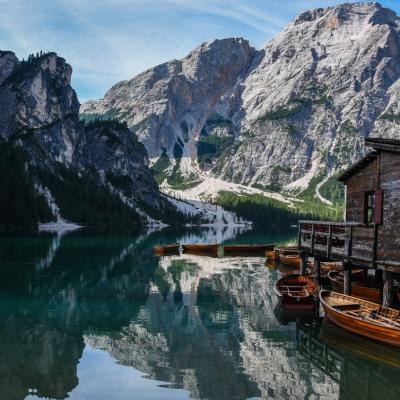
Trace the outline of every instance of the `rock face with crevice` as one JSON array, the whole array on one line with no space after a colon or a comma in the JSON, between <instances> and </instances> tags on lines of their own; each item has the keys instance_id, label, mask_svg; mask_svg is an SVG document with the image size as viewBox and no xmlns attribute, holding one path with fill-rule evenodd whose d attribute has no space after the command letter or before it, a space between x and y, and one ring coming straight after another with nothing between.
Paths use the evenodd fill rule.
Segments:
<instances>
[{"instance_id":1,"label":"rock face with crevice","mask_svg":"<svg viewBox=\"0 0 400 400\"><path fill-rule=\"evenodd\" d=\"M142 143L138 142L137 137L124 125L115 121L101 121L84 125L79 119L79 111L80 105L75 92L71 85L72 67L54 53L32 56L26 61L19 61L14 53L2 51L0 55L0 144L3 152L23 160L19 165L25 165L20 173L32 188L32 195L28 201L35 201L32 196L40 198L44 197L49 207L48 212L40 212L33 210L32 214L42 222L51 219L65 218L66 208L56 206L60 199L53 195L50 183L61 195L63 186L73 183L77 198L82 195L79 190L88 191L89 185L92 189L101 188L98 197L100 210L102 201L110 201L109 206L125 208L129 207L136 216L135 208L140 202L144 202L150 207L157 209L161 202L157 184L150 169L147 153ZM104 204L103 213L107 213L107 208ZM16 165L6 165L12 170ZM0 227L4 224L1 216Z\"/></svg>"},{"instance_id":2,"label":"rock face with crevice","mask_svg":"<svg viewBox=\"0 0 400 400\"><path fill-rule=\"evenodd\" d=\"M174 146L178 143L184 146L184 155L193 155L195 141L207 119L222 96L233 87L240 75L246 72L257 51L251 47L248 42L242 39L224 39L202 44L182 60L174 60L145 71L131 80L118 83L109 90L102 100L89 102L82 105L81 113L88 118L101 115L107 117L111 116L127 122L129 127L134 131L145 145L150 157L159 157L164 147L172 157Z\"/></svg>"},{"instance_id":3,"label":"rock face with crevice","mask_svg":"<svg viewBox=\"0 0 400 400\"><path fill-rule=\"evenodd\" d=\"M151 157L158 157L165 147L172 159L174 147L179 146L194 168L212 169L213 174L227 180L243 184L279 187L283 190L306 189L313 177L316 182L347 167L364 154L363 138L369 136L399 137L398 128L400 122L399 85L400 71L400 19L394 12L376 3L349 3L323 9L310 10L301 14L259 51L253 50L244 39L227 39L201 45L181 61L172 61L144 72L131 80L118 83L108 91L103 99L84 104L82 110L86 118L103 115L111 115L127 123L145 145ZM222 140L205 129L208 119L220 121L219 133L228 127L236 140ZM206 163L198 162L198 143L206 142ZM180 163L187 170L187 163Z\"/></svg>"}]
</instances>

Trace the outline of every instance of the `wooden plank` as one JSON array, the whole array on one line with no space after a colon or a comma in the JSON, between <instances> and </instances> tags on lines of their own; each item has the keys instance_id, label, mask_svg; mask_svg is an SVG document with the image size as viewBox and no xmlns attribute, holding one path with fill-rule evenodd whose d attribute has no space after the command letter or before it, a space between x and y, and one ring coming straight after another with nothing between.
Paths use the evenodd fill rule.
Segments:
<instances>
[{"instance_id":1,"label":"wooden plank","mask_svg":"<svg viewBox=\"0 0 400 400\"><path fill-rule=\"evenodd\" d=\"M375 224L381 224L382 222L383 202L383 190L381 189L379 189L375 191L375 203L374 220Z\"/></svg>"}]
</instances>

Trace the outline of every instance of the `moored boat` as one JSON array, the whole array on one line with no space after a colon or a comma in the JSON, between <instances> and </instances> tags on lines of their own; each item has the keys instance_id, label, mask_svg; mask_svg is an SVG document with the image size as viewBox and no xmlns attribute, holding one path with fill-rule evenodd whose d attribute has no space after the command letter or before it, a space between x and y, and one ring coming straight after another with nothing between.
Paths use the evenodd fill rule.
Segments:
<instances>
[{"instance_id":1,"label":"moored boat","mask_svg":"<svg viewBox=\"0 0 400 400\"><path fill-rule=\"evenodd\" d=\"M333 270L336 271L340 271L342 268L342 263L340 262L321 262L320 265L320 270L319 283L326 284L330 283L328 276L329 272ZM311 278L316 279L315 265L315 261L314 260L310 260L307 264L309 275Z\"/></svg>"},{"instance_id":2,"label":"moored boat","mask_svg":"<svg viewBox=\"0 0 400 400\"><path fill-rule=\"evenodd\" d=\"M389 308L383 308L378 304L355 297L325 290L321 290L320 295L320 300L327 318L334 323L346 330L378 341L400 347L400 311Z\"/></svg>"},{"instance_id":3,"label":"moored boat","mask_svg":"<svg viewBox=\"0 0 400 400\"><path fill-rule=\"evenodd\" d=\"M295 253L286 252L284 253L280 252L279 255L279 262L282 264L294 267L299 268L301 263L301 258L298 253L299 252Z\"/></svg>"},{"instance_id":4,"label":"moored boat","mask_svg":"<svg viewBox=\"0 0 400 400\"><path fill-rule=\"evenodd\" d=\"M207 254L215 256L218 256L219 250L219 244L209 244L197 243L194 243L190 244L182 244L182 248L184 253L199 254Z\"/></svg>"},{"instance_id":5,"label":"moored boat","mask_svg":"<svg viewBox=\"0 0 400 400\"><path fill-rule=\"evenodd\" d=\"M286 246L274 247L273 249L265 251L265 255L269 261L274 261L278 259L281 251L283 253L288 251L290 252L297 251L298 249L298 247L294 245L290 246Z\"/></svg>"},{"instance_id":6,"label":"moored boat","mask_svg":"<svg viewBox=\"0 0 400 400\"><path fill-rule=\"evenodd\" d=\"M273 244L267 244L263 245L257 244L240 244L238 245L225 245L223 246L224 250L224 255L231 255L254 254L263 254L268 251L274 251L275 245Z\"/></svg>"},{"instance_id":7,"label":"moored boat","mask_svg":"<svg viewBox=\"0 0 400 400\"><path fill-rule=\"evenodd\" d=\"M275 248L271 250L266 250L264 253L264 254L269 262L272 262L276 260L278 255L279 254L277 249Z\"/></svg>"},{"instance_id":8,"label":"moored boat","mask_svg":"<svg viewBox=\"0 0 400 400\"><path fill-rule=\"evenodd\" d=\"M317 293L317 287L313 279L307 276L298 274L291 274L283 277L276 283L274 288L277 295L282 306L289 309L313 309L315 305L315 297Z\"/></svg>"},{"instance_id":9,"label":"moored boat","mask_svg":"<svg viewBox=\"0 0 400 400\"><path fill-rule=\"evenodd\" d=\"M157 245L153 247L153 252L158 255L171 254L179 254L180 243L174 243L174 244L162 245Z\"/></svg>"},{"instance_id":10,"label":"moored boat","mask_svg":"<svg viewBox=\"0 0 400 400\"><path fill-rule=\"evenodd\" d=\"M360 270L352 273L352 278L355 279L351 284L351 292L353 296L379 303L380 299L381 291L380 284L372 281L361 281L362 270ZM341 293L343 293L344 289L344 282L343 273L333 270L328 273L328 277L334 291Z\"/></svg>"}]
</instances>

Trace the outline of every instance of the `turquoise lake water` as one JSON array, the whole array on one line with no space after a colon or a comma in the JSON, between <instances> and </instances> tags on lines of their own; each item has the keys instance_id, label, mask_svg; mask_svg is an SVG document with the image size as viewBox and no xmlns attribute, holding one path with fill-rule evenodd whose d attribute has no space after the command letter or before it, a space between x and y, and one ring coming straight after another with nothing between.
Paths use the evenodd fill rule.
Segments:
<instances>
[{"instance_id":1,"label":"turquoise lake water","mask_svg":"<svg viewBox=\"0 0 400 400\"><path fill-rule=\"evenodd\" d=\"M173 232L167 230L141 237L120 237L96 236L82 232L61 236L46 234L29 237L0 238L0 400L27 399L213 399L400 399L400 350L378 344L347 333L327 322L307 316L301 318L283 313L278 306L273 286L282 273L279 269L266 266L264 257L211 258L194 255L155 257L151 251L154 244L181 241L217 240L232 243L288 243L296 239L297 229L288 229L285 233L262 232L199 231Z\"/></svg>"}]
</instances>

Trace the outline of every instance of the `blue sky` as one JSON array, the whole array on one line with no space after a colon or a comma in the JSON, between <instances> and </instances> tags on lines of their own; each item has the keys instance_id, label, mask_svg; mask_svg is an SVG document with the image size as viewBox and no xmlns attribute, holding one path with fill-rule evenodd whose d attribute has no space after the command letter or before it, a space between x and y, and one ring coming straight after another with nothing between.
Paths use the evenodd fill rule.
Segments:
<instances>
[{"instance_id":1,"label":"blue sky","mask_svg":"<svg viewBox=\"0 0 400 400\"><path fill-rule=\"evenodd\" d=\"M77 92L81 102L90 99L102 97L107 89L119 80L131 78L143 70L174 58L181 58L202 42L225 37L245 37L257 49L277 33L292 19L302 11L310 8L323 7L344 2L333 0L0 0L0 49L14 51L20 59L37 50L55 51L73 66L73 85ZM400 14L400 0L382 0L381 4L391 8Z\"/></svg>"}]
</instances>

